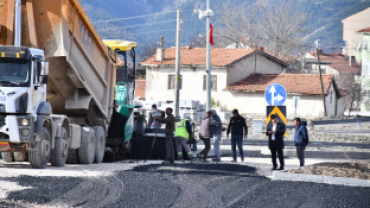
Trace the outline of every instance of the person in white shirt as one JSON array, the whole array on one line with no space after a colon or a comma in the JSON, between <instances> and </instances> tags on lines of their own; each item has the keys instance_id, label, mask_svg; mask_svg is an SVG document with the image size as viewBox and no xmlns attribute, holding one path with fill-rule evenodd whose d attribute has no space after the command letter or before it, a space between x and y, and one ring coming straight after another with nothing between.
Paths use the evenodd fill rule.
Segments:
<instances>
[{"instance_id":1,"label":"person in white shirt","mask_svg":"<svg viewBox=\"0 0 370 208\"><path fill-rule=\"evenodd\" d=\"M283 153L284 145L283 136L285 132L285 126L279 122L276 116L274 115L270 115L271 123L267 126L267 130L266 135L270 136L269 137L269 148L271 152L271 154L273 166L272 170L277 170L276 154L277 152L279 157L280 167L278 170L284 170L284 158Z\"/></svg>"}]
</instances>

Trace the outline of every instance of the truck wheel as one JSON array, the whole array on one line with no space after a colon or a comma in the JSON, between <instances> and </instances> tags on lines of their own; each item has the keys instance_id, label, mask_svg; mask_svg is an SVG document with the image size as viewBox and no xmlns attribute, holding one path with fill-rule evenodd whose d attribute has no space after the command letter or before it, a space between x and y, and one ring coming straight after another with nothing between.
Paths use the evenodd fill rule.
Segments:
<instances>
[{"instance_id":1,"label":"truck wheel","mask_svg":"<svg viewBox=\"0 0 370 208\"><path fill-rule=\"evenodd\" d=\"M78 150L78 154L79 162L82 164L91 164L94 162L95 156L95 130L94 132L93 128L87 127L83 127L81 131L81 146Z\"/></svg>"},{"instance_id":2,"label":"truck wheel","mask_svg":"<svg viewBox=\"0 0 370 208\"><path fill-rule=\"evenodd\" d=\"M97 163L102 163L104 157L106 144L106 140L104 131L102 127L98 126L96 126L95 128L94 126L95 134L95 158L94 162Z\"/></svg>"},{"instance_id":3,"label":"truck wheel","mask_svg":"<svg viewBox=\"0 0 370 208\"><path fill-rule=\"evenodd\" d=\"M1 152L1 155L3 159L6 163L9 163L14 162L14 157L12 152Z\"/></svg>"},{"instance_id":4,"label":"truck wheel","mask_svg":"<svg viewBox=\"0 0 370 208\"><path fill-rule=\"evenodd\" d=\"M21 162L28 161L27 152L15 152L13 153L14 155L14 160L17 162Z\"/></svg>"},{"instance_id":5,"label":"truck wheel","mask_svg":"<svg viewBox=\"0 0 370 208\"><path fill-rule=\"evenodd\" d=\"M68 156L68 148L69 150L68 141L68 135L66 130L64 129L66 128L62 128L62 136L60 137L56 137L55 144L55 148L51 150L51 153L50 162L52 166L60 166L60 167L64 166Z\"/></svg>"},{"instance_id":6,"label":"truck wheel","mask_svg":"<svg viewBox=\"0 0 370 208\"><path fill-rule=\"evenodd\" d=\"M44 127L40 136L41 141L37 143L36 150L33 150L29 152L29 158L32 168L36 168L41 169L45 168L45 167L49 161L51 152L51 137L48 129Z\"/></svg>"},{"instance_id":7,"label":"truck wheel","mask_svg":"<svg viewBox=\"0 0 370 208\"><path fill-rule=\"evenodd\" d=\"M66 163L69 164L77 164L79 163L78 156L78 150L73 149L69 149L68 153L68 157Z\"/></svg>"}]
</instances>

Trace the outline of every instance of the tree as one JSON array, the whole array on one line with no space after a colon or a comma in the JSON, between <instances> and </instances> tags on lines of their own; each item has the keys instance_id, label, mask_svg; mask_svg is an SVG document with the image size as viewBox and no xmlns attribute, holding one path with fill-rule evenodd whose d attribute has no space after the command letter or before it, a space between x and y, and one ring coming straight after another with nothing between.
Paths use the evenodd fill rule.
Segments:
<instances>
[{"instance_id":1,"label":"tree","mask_svg":"<svg viewBox=\"0 0 370 208\"><path fill-rule=\"evenodd\" d=\"M199 34L199 35L191 37L191 46L194 47L204 48L206 47L206 43L207 39L206 41L207 38L205 34Z\"/></svg>"},{"instance_id":2,"label":"tree","mask_svg":"<svg viewBox=\"0 0 370 208\"><path fill-rule=\"evenodd\" d=\"M140 44L138 48L138 59L139 61L143 61L151 57L155 54L158 47L158 44L157 44L153 42L149 41L148 42Z\"/></svg>"},{"instance_id":3,"label":"tree","mask_svg":"<svg viewBox=\"0 0 370 208\"><path fill-rule=\"evenodd\" d=\"M303 44L303 36L306 32L304 26L308 19L307 13L297 10L294 4L293 0L279 0L276 4L260 5L261 15L261 33L262 37L267 43L267 47L273 50L275 57L277 57L282 54L286 54L297 53L301 52L303 48L308 47Z\"/></svg>"},{"instance_id":4,"label":"tree","mask_svg":"<svg viewBox=\"0 0 370 208\"><path fill-rule=\"evenodd\" d=\"M285 55L296 54L305 50L308 46L303 44L303 37L306 33L304 26L308 19L307 13L297 10L297 7L292 0L278 0L275 2L269 2L269 4L256 3L252 5L246 6L243 4L228 3L224 4L221 9L217 11L218 18L215 32L215 36L220 38L224 46L235 43L240 46L248 46L251 48L255 48L262 46L273 51L273 56L281 58Z\"/></svg>"},{"instance_id":5,"label":"tree","mask_svg":"<svg viewBox=\"0 0 370 208\"><path fill-rule=\"evenodd\" d=\"M259 46L260 34L259 35L260 22L258 18L258 8L255 6L246 6L243 4L236 5L229 2L222 5L221 9L217 10L216 12L218 16L216 23L217 27L215 27L215 37L218 37L219 43L225 46L231 44L235 43L237 46L244 45L244 46L248 45L255 48Z\"/></svg>"},{"instance_id":6,"label":"tree","mask_svg":"<svg viewBox=\"0 0 370 208\"><path fill-rule=\"evenodd\" d=\"M343 89L343 93L345 97L344 105L345 109L348 109L349 113L349 117L353 109L354 110L359 111L364 98L369 93L362 90L362 85L361 76L357 76L357 74L342 74L338 76L337 75L338 84L339 88Z\"/></svg>"}]
</instances>

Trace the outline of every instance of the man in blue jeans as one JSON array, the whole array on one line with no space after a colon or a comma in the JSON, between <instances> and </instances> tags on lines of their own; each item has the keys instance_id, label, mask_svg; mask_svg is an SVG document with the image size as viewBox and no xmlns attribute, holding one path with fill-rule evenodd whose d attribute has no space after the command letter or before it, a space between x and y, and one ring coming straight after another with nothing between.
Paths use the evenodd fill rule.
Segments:
<instances>
[{"instance_id":1,"label":"man in blue jeans","mask_svg":"<svg viewBox=\"0 0 370 208\"><path fill-rule=\"evenodd\" d=\"M307 122L301 122L301 119L299 118L295 118L294 121L294 125L296 126L296 130L294 138L294 140L296 148L297 156L300 162L300 166L303 167L305 164L304 152L309 142L308 134L307 129Z\"/></svg>"},{"instance_id":2,"label":"man in blue jeans","mask_svg":"<svg viewBox=\"0 0 370 208\"><path fill-rule=\"evenodd\" d=\"M227 132L227 138L229 138L229 134L231 130L231 140L232 150L233 162L237 162L236 151L236 147L237 145L240 153L241 161L244 162L243 147L243 134L245 139L247 139L248 132L248 128L246 122L246 120L241 116L239 114L237 109L236 109L232 111L233 116L230 120L230 121Z\"/></svg>"}]
</instances>

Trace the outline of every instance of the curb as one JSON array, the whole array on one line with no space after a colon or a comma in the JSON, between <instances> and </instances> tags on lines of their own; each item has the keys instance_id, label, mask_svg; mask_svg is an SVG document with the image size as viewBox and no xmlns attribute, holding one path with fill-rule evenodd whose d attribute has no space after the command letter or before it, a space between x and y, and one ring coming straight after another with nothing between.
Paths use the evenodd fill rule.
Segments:
<instances>
[{"instance_id":1,"label":"curb","mask_svg":"<svg viewBox=\"0 0 370 208\"><path fill-rule=\"evenodd\" d=\"M313 175L301 174L288 173L286 172L274 171L273 174L272 180L291 181L312 182L317 183L321 183L335 185L353 186L358 187L370 187L370 180L366 180L349 178L336 177L324 176Z\"/></svg>"}]
</instances>

